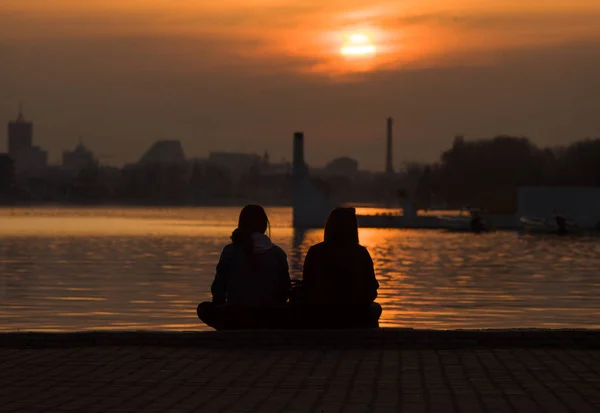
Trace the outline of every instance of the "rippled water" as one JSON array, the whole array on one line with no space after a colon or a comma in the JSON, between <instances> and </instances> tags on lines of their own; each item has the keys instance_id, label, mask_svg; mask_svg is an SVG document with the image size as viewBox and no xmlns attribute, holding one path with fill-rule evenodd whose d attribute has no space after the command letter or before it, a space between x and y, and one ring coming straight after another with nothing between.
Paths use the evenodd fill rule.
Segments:
<instances>
[{"instance_id":1,"label":"rippled water","mask_svg":"<svg viewBox=\"0 0 600 413\"><path fill-rule=\"evenodd\" d=\"M123 329L205 330L195 316L196 303L207 299L218 257L236 223L239 208L197 208L189 209L0 209L0 331L55 331ZM361 243L371 251L381 286L378 299L384 309L380 325L422 328L578 327L600 328L600 239L527 236L508 231L484 235L454 234L431 230L423 231L379 229L360 229ZM287 207L268 210L272 223L272 239L287 251L293 276L299 278L304 257L308 247L322 239L322 230L298 232L291 228L291 210Z\"/></svg>"}]
</instances>

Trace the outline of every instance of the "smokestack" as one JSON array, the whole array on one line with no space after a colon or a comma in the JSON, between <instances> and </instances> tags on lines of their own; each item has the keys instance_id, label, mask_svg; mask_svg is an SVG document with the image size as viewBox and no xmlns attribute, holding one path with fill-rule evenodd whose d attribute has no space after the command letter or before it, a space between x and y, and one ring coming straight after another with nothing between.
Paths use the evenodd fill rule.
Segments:
<instances>
[{"instance_id":1,"label":"smokestack","mask_svg":"<svg viewBox=\"0 0 600 413\"><path fill-rule=\"evenodd\" d=\"M389 117L387 119L387 138L386 161L386 173L390 174L394 173L393 165L392 152L392 138L393 118Z\"/></svg>"},{"instance_id":2,"label":"smokestack","mask_svg":"<svg viewBox=\"0 0 600 413\"><path fill-rule=\"evenodd\" d=\"M293 147L293 157L292 172L295 179L303 179L307 175L308 171L305 160L304 153L304 136L303 132L294 132Z\"/></svg>"},{"instance_id":3,"label":"smokestack","mask_svg":"<svg viewBox=\"0 0 600 413\"><path fill-rule=\"evenodd\" d=\"M304 136L303 132L295 132L294 135L293 146L293 166L296 167L304 166L305 163L304 158L304 146L303 142L304 140Z\"/></svg>"}]
</instances>

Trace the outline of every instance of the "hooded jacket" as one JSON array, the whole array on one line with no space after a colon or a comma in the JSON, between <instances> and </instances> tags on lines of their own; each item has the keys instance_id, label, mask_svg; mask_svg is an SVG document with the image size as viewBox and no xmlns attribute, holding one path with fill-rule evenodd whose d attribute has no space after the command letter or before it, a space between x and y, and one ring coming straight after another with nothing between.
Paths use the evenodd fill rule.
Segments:
<instances>
[{"instance_id":1,"label":"hooded jacket","mask_svg":"<svg viewBox=\"0 0 600 413\"><path fill-rule=\"evenodd\" d=\"M211 289L214 304L225 304L229 306L275 308L285 305L289 295L291 284L286 254L281 248L271 242L267 235L253 232L252 237L254 246L255 264L251 263L246 254L242 249L232 243L224 247L216 270L216 274Z\"/></svg>"}]
</instances>

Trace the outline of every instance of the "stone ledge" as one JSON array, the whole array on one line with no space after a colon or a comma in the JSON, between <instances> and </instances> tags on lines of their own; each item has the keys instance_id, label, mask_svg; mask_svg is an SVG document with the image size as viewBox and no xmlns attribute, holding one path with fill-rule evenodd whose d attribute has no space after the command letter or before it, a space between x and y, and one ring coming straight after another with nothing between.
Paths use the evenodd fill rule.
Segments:
<instances>
[{"instance_id":1,"label":"stone ledge","mask_svg":"<svg viewBox=\"0 0 600 413\"><path fill-rule=\"evenodd\" d=\"M324 348L392 348L417 349L524 348L596 349L600 349L600 330L558 330L536 329L486 330L423 330L382 328L365 330L265 330L243 331L204 332L120 331L56 333L0 333L0 348L24 349L29 348L55 348L131 346L186 347L219 348L246 348L250 347L305 348L309 347Z\"/></svg>"}]
</instances>

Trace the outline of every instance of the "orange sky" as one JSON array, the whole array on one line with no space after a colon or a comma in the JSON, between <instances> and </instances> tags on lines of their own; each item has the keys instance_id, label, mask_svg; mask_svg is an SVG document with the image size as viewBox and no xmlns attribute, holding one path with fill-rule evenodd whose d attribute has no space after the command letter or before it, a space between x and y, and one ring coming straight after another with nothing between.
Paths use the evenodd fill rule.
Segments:
<instances>
[{"instance_id":1,"label":"orange sky","mask_svg":"<svg viewBox=\"0 0 600 413\"><path fill-rule=\"evenodd\" d=\"M289 156L287 146L279 142L281 136L301 127L336 141L351 134L353 156L363 156L365 166L378 167L381 154L365 155L363 148L381 134L379 122L389 114L401 119L404 111L414 99L453 101L457 89L467 89L472 75L454 78L457 68L484 70L506 82L506 64L525 64L532 81L518 80L530 86L536 82L536 55L563 65L568 58L582 71L597 55L591 50L600 40L600 2L596 0L536 0L528 1L444 0L364 1L268 0L207 2L198 0L3 0L0 4L0 58L6 57L6 76L0 78L0 116L12 118L17 102L22 101L39 123L39 142L54 151L77 140L77 135L90 136L90 147L109 153L118 162L135 158L154 138L181 138L190 155L204 155L207 151L221 149L261 151L268 146L279 156ZM550 128L548 116L541 116L544 99L527 101L528 119L519 121L518 112L501 114L504 124L492 115L500 106L469 125L467 105L452 119L440 119L439 129L406 121L413 140L399 145L405 158L433 159L454 133L471 132L486 135L504 132L531 134L542 142L560 140L550 132L576 123L569 140L584 134L599 134L600 126L586 117ZM370 58L348 59L338 53L350 33L367 33L378 52ZM418 104L418 118L433 119L445 112L442 106ZM541 86L530 92L540 94L549 87L564 99L571 86L565 83ZM125 150L116 149L111 137L127 131L133 144ZM451 80L431 90L424 81L408 78L428 75L435 70L434 83L453 75ZM129 110L128 120L145 126L115 126L119 111ZM265 112L244 113L244 107L258 99L268 99L260 105ZM361 111L359 101L346 108L352 98L379 103L376 108ZM245 128L230 125L222 113L227 110L244 122ZM385 88L386 84L406 93L396 102ZM310 103L306 110L280 101L285 98ZM195 103L204 113L195 118L188 108ZM256 135L256 146L236 135ZM439 142L434 149L421 142L424 138ZM321 163L336 152L332 149L316 161ZM557 96L556 114L564 113ZM267 126L274 112L279 120ZM591 101L594 82L587 86ZM307 94L321 93L322 100ZM501 86L491 94L504 93ZM210 139L192 138L210 134Z\"/></svg>"},{"instance_id":2,"label":"orange sky","mask_svg":"<svg viewBox=\"0 0 600 413\"><path fill-rule=\"evenodd\" d=\"M518 48L565 43L574 40L600 37L600 27L597 23L600 12L600 2L593 0L482 1L464 0L453 1L451 8L446 0L370 1L353 0L320 2L315 0L227 0L216 2L189 0L172 1L166 0L53 0L3 0L0 33L8 40L34 41L38 39L83 37L112 38L139 36L156 36L177 37L211 45L208 55L251 60L276 60L288 55L317 60L316 64L303 64L302 69L332 70L337 73L354 70L353 65L341 61L337 53L346 33L364 29L372 34L380 52L369 69L407 64L434 65L433 61L452 53L503 48ZM196 63L207 56L191 56L187 59Z\"/></svg>"}]
</instances>

